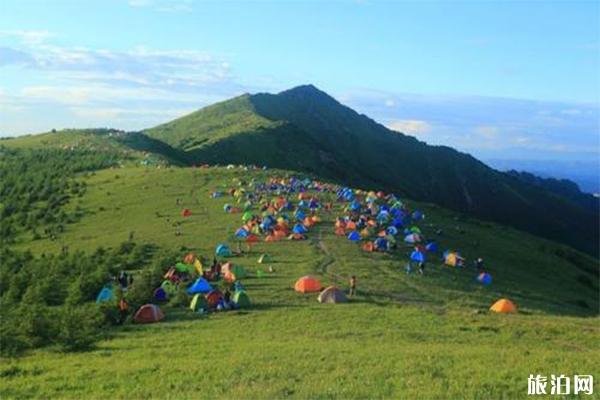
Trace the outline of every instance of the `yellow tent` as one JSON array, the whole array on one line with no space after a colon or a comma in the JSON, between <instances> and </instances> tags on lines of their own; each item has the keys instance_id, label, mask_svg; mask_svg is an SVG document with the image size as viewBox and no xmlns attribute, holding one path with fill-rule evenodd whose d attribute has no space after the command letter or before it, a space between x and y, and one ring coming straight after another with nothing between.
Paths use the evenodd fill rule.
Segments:
<instances>
[{"instance_id":1,"label":"yellow tent","mask_svg":"<svg viewBox=\"0 0 600 400\"><path fill-rule=\"evenodd\" d=\"M203 272L203 267L201 262L199 261L201 260L196 259L193 264L198 274L202 274Z\"/></svg>"}]
</instances>

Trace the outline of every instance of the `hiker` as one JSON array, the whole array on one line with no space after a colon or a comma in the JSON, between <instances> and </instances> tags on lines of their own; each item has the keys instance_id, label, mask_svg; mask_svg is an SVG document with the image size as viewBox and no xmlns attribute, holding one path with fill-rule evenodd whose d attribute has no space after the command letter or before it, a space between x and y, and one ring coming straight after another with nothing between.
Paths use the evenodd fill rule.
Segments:
<instances>
[{"instance_id":1,"label":"hiker","mask_svg":"<svg viewBox=\"0 0 600 400\"><path fill-rule=\"evenodd\" d=\"M423 275L425 270L425 262L423 261L421 262L419 262L418 266L418 270L419 274Z\"/></svg>"},{"instance_id":2,"label":"hiker","mask_svg":"<svg viewBox=\"0 0 600 400\"><path fill-rule=\"evenodd\" d=\"M357 280L355 275L352 275L351 279L350 280L350 284L349 297L351 297L355 296L356 292L356 286Z\"/></svg>"},{"instance_id":3,"label":"hiker","mask_svg":"<svg viewBox=\"0 0 600 400\"><path fill-rule=\"evenodd\" d=\"M119 312L120 313L119 320L119 324L123 324L126 318L128 313L129 305L125 299L121 298L118 304Z\"/></svg>"},{"instance_id":4,"label":"hiker","mask_svg":"<svg viewBox=\"0 0 600 400\"><path fill-rule=\"evenodd\" d=\"M484 268L484 262L483 258L480 257L476 259L474 263L476 268L479 271L477 272L482 272Z\"/></svg>"},{"instance_id":5,"label":"hiker","mask_svg":"<svg viewBox=\"0 0 600 400\"><path fill-rule=\"evenodd\" d=\"M119 275L118 280L120 286L123 291L126 291L127 289L128 283L128 279L127 274L125 271L121 271Z\"/></svg>"}]
</instances>

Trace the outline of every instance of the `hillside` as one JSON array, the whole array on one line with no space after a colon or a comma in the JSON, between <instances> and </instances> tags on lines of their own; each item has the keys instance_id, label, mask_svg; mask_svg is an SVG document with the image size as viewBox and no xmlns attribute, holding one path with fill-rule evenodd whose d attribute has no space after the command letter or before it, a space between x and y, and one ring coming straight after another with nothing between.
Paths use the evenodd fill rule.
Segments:
<instances>
[{"instance_id":1,"label":"hillside","mask_svg":"<svg viewBox=\"0 0 600 400\"><path fill-rule=\"evenodd\" d=\"M360 246L333 234L333 219L342 213L343 204L336 205L330 214L322 213L323 221L308 232L308 241L259 242L232 262L244 266L251 275L243 282L254 303L250 310L196 316L184 307L165 305L166 320L158 324L105 328L108 338L100 341L91 352L59 353L53 346L31 351L19 359L2 359L0 391L2 398L43 397L79 398L83 396L167 397L175 392L183 397L312 397L325 395L348 398L377 397L522 397L526 391L526 379L533 365L571 375L583 370L595 374L597 353L598 272L595 260L567 247L502 226L471 219L433 205L404 199L410 208L423 210L427 218L419 225L427 237L435 237L442 247L459 250L469 261L481 255L495 281L488 288L477 284L473 268L451 269L432 257L424 276L403 272L411 247L402 247L390 253L365 253ZM224 213L224 203L238 204L232 196L211 199L211 192L250 187L250 183L293 174L289 171L212 168L161 168L125 166L73 177L87 189L82 195L72 195L61 208L69 215L79 209L82 214L54 238L44 235L34 239L30 232L21 232L11 246L12 251L29 251L36 257L67 251L84 262L85 255L122 247L130 239L153 248L145 262L156 261L163 250L181 256L190 250L210 260L217 242L235 243L232 235L241 223L241 214ZM314 294L300 295L291 290L296 278L313 273L325 283L345 287L348 276L358 275L359 293L349 304L319 305ZM519 305L520 315L490 315L486 308L499 297L509 297ZM254 272L267 267L256 262L261 253L269 253L274 271L259 279ZM181 208L190 208L192 217L180 218ZM133 269L139 283L143 271ZM176 221L180 223L181 235L176 235Z\"/></svg>"},{"instance_id":2,"label":"hillside","mask_svg":"<svg viewBox=\"0 0 600 400\"><path fill-rule=\"evenodd\" d=\"M186 152L194 162L218 164L238 163L259 165L303 171L355 186L367 188L380 188L488 220L499 222L545 237L563 242L594 255L598 255L598 213L581 207L570 199L510 175L493 170L469 155L441 146L430 146L411 137L392 131L344 106L328 95L309 85L296 88L275 95L269 94L246 95L205 108L189 115L145 131L147 135Z\"/></svg>"}]
</instances>

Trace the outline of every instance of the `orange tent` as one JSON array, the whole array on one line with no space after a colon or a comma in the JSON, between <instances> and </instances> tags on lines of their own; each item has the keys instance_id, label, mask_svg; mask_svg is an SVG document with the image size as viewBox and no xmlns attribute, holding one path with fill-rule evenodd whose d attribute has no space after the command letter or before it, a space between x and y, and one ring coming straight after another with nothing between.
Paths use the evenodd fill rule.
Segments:
<instances>
[{"instance_id":1,"label":"orange tent","mask_svg":"<svg viewBox=\"0 0 600 400\"><path fill-rule=\"evenodd\" d=\"M345 227L348 230L355 230L356 228L356 224L352 221L348 221Z\"/></svg>"},{"instance_id":2,"label":"orange tent","mask_svg":"<svg viewBox=\"0 0 600 400\"><path fill-rule=\"evenodd\" d=\"M302 277L297 280L294 287L295 291L303 293L315 292L319 292L322 286L319 280L311 276L306 275Z\"/></svg>"},{"instance_id":3,"label":"orange tent","mask_svg":"<svg viewBox=\"0 0 600 400\"><path fill-rule=\"evenodd\" d=\"M279 239L281 239L287 236L287 231L282 229L280 230L274 230L274 236Z\"/></svg>"},{"instance_id":4,"label":"orange tent","mask_svg":"<svg viewBox=\"0 0 600 400\"><path fill-rule=\"evenodd\" d=\"M339 227L335 229L335 234L339 236L345 236L345 231L343 227Z\"/></svg>"},{"instance_id":5,"label":"orange tent","mask_svg":"<svg viewBox=\"0 0 600 400\"><path fill-rule=\"evenodd\" d=\"M253 234L251 234L246 238L246 242L249 243L257 243L259 240L258 236Z\"/></svg>"},{"instance_id":6,"label":"orange tent","mask_svg":"<svg viewBox=\"0 0 600 400\"><path fill-rule=\"evenodd\" d=\"M374 245L372 242L368 242L364 244L362 248L363 250L369 252L373 252L375 250Z\"/></svg>"},{"instance_id":7,"label":"orange tent","mask_svg":"<svg viewBox=\"0 0 600 400\"><path fill-rule=\"evenodd\" d=\"M515 304L511 301L507 299L503 298L494 303L490 308L490 312L491 311L499 313L515 313L517 312L517 308Z\"/></svg>"},{"instance_id":8,"label":"orange tent","mask_svg":"<svg viewBox=\"0 0 600 400\"><path fill-rule=\"evenodd\" d=\"M159 307L153 304L145 304L135 313L134 317L134 321L140 323L147 323L158 322L164 318L164 314Z\"/></svg>"},{"instance_id":9,"label":"orange tent","mask_svg":"<svg viewBox=\"0 0 600 400\"><path fill-rule=\"evenodd\" d=\"M278 240L278 237L274 235L269 235L265 237L265 242L273 242Z\"/></svg>"},{"instance_id":10,"label":"orange tent","mask_svg":"<svg viewBox=\"0 0 600 400\"><path fill-rule=\"evenodd\" d=\"M189 265L193 264L196 258L196 255L193 253L189 253L183 258L184 263Z\"/></svg>"},{"instance_id":11,"label":"orange tent","mask_svg":"<svg viewBox=\"0 0 600 400\"><path fill-rule=\"evenodd\" d=\"M343 221L339 220L337 220L335 224L335 227L338 228L343 228L345 227L345 223Z\"/></svg>"}]
</instances>

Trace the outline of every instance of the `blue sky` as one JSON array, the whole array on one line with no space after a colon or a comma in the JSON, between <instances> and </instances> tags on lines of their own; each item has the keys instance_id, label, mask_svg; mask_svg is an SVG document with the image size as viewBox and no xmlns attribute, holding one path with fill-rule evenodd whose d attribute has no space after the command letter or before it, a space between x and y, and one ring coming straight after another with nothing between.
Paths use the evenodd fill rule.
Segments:
<instances>
[{"instance_id":1,"label":"blue sky","mask_svg":"<svg viewBox=\"0 0 600 400\"><path fill-rule=\"evenodd\" d=\"M386 2L364 1L310 2L203 2L190 0L0 1L0 136L46 131L52 128L109 126L125 129L142 129L244 92L276 91L311 82L346 104L388 126L416 136L429 143L449 145L482 157L597 160L600 80L600 8L597 2Z\"/></svg>"}]
</instances>

